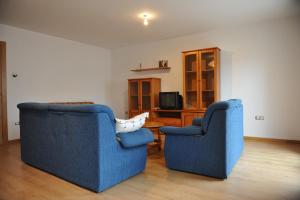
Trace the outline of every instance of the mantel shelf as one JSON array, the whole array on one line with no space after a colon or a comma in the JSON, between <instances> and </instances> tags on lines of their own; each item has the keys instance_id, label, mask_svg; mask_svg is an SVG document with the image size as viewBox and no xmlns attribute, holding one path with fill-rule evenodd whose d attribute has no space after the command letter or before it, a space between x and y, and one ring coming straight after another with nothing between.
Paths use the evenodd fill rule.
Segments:
<instances>
[{"instance_id":1,"label":"mantel shelf","mask_svg":"<svg viewBox=\"0 0 300 200\"><path fill-rule=\"evenodd\" d=\"M162 68L156 67L152 67L154 68L146 68L132 69L131 71L137 72L148 71L164 71L172 69L169 67L160 67Z\"/></svg>"}]
</instances>

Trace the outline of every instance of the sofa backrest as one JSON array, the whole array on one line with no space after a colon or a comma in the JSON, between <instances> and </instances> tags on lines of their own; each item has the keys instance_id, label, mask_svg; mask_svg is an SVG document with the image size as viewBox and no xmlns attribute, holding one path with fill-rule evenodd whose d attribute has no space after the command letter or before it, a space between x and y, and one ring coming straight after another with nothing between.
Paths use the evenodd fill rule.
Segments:
<instances>
[{"instance_id":1,"label":"sofa backrest","mask_svg":"<svg viewBox=\"0 0 300 200\"><path fill-rule=\"evenodd\" d=\"M29 103L22 103L17 105L17 107L21 110L19 111L26 110L37 110L63 112L70 112L89 113L106 113L113 122L115 119L113 112L108 106L97 104L82 104L78 105L72 104L62 104L42 103L35 103L31 102Z\"/></svg>"},{"instance_id":2,"label":"sofa backrest","mask_svg":"<svg viewBox=\"0 0 300 200\"><path fill-rule=\"evenodd\" d=\"M97 184L100 183L100 165L103 165L105 158L111 155L106 152L106 149L115 149L117 145L115 137L115 128L114 115L112 111L109 107L102 105L65 105L41 103L23 103L18 105L20 112L21 157L23 161L46 171L48 171L73 182L79 183L95 190L98 188ZM77 176L79 172L83 176Z\"/></svg>"},{"instance_id":3,"label":"sofa backrest","mask_svg":"<svg viewBox=\"0 0 300 200\"><path fill-rule=\"evenodd\" d=\"M203 123L203 131L205 134L208 130L209 125L211 121L212 117L215 112L219 110L223 110L225 111L229 109L240 107L242 107L242 103L240 99L232 99L225 101L221 101L211 104L207 109L204 116Z\"/></svg>"}]
</instances>

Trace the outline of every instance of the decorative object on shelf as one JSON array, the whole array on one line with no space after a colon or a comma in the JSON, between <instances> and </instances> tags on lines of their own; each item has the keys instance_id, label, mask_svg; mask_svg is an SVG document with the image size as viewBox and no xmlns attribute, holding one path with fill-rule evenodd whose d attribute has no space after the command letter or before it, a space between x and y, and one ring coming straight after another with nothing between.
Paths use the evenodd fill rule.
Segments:
<instances>
[{"instance_id":1,"label":"decorative object on shelf","mask_svg":"<svg viewBox=\"0 0 300 200\"><path fill-rule=\"evenodd\" d=\"M159 68L167 68L168 66L168 60L159 60Z\"/></svg>"},{"instance_id":2,"label":"decorative object on shelf","mask_svg":"<svg viewBox=\"0 0 300 200\"><path fill-rule=\"evenodd\" d=\"M168 60L164 60L164 65L162 66L167 67L168 67Z\"/></svg>"},{"instance_id":3,"label":"decorative object on shelf","mask_svg":"<svg viewBox=\"0 0 300 200\"><path fill-rule=\"evenodd\" d=\"M208 65L209 67L214 68L214 62L215 64L214 60L213 60L209 62Z\"/></svg>"},{"instance_id":4,"label":"decorative object on shelf","mask_svg":"<svg viewBox=\"0 0 300 200\"><path fill-rule=\"evenodd\" d=\"M159 60L159 68L165 67L164 66L163 60Z\"/></svg>"}]
</instances>

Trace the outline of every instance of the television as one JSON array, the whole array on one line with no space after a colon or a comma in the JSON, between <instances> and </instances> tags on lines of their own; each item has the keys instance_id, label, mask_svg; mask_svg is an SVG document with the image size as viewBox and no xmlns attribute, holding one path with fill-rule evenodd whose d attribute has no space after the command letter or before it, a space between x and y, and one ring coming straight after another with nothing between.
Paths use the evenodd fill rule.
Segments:
<instances>
[{"instance_id":1,"label":"television","mask_svg":"<svg viewBox=\"0 0 300 200\"><path fill-rule=\"evenodd\" d=\"M160 92L159 95L159 105L160 109L173 110L178 110L182 109L182 96L178 93L180 92Z\"/></svg>"}]
</instances>

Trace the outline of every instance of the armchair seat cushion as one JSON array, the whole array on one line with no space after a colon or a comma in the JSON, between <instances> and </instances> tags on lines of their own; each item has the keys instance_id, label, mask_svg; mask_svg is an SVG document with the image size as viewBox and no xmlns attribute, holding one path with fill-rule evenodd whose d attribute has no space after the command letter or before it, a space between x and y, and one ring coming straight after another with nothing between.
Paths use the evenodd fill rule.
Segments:
<instances>
[{"instance_id":1,"label":"armchair seat cushion","mask_svg":"<svg viewBox=\"0 0 300 200\"><path fill-rule=\"evenodd\" d=\"M201 126L197 126L191 125L193 126L188 126L180 128L179 127L165 126L160 128L160 131L165 134L168 135L182 135L191 136L202 135L202 128Z\"/></svg>"},{"instance_id":2,"label":"armchair seat cushion","mask_svg":"<svg viewBox=\"0 0 300 200\"><path fill-rule=\"evenodd\" d=\"M128 148L135 147L147 144L148 143L150 143L154 141L154 137L152 133L149 129L143 128L142 128L138 130L137 131L125 133L126 132L119 133L117 134L117 138L124 148Z\"/></svg>"},{"instance_id":3,"label":"armchair seat cushion","mask_svg":"<svg viewBox=\"0 0 300 200\"><path fill-rule=\"evenodd\" d=\"M203 124L203 118L194 118L192 122L192 125L197 126L202 126Z\"/></svg>"}]
</instances>

